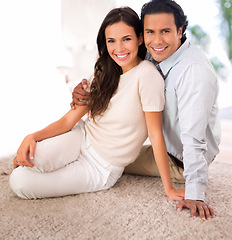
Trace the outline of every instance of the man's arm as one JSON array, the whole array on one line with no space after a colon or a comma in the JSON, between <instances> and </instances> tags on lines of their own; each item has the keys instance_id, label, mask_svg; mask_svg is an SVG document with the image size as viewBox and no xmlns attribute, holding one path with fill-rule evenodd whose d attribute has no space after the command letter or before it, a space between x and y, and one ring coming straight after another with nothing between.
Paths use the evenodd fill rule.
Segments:
<instances>
[{"instance_id":1,"label":"man's arm","mask_svg":"<svg viewBox=\"0 0 232 240\"><path fill-rule=\"evenodd\" d=\"M75 109L75 105L82 106L84 106L88 104L89 96L89 92L86 91L86 90L88 87L87 80L85 79L83 79L74 89L72 93L72 100L73 100L70 105L72 109Z\"/></svg>"},{"instance_id":2,"label":"man's arm","mask_svg":"<svg viewBox=\"0 0 232 240\"><path fill-rule=\"evenodd\" d=\"M206 130L209 123L211 112L217 97L217 86L216 79L212 71L207 66L203 66L200 64L196 64L189 67L184 74L182 79L178 84L176 92L178 100L178 108L179 122L181 134L181 141L183 145L184 176L186 180L185 187L185 200L181 201L177 206L177 208L180 212L183 208L189 208L191 211L191 215L195 218L197 211L203 220L214 217L214 213L212 208L204 202L205 200L205 192L208 179L208 166L211 160L206 157L207 147Z\"/></svg>"}]
</instances>

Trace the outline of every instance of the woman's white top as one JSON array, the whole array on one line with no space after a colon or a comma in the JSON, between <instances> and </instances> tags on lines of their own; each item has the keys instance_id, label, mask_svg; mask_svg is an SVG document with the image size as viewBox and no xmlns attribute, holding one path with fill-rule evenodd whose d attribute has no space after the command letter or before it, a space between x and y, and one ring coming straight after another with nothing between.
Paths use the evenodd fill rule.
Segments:
<instances>
[{"instance_id":1,"label":"woman's white top","mask_svg":"<svg viewBox=\"0 0 232 240\"><path fill-rule=\"evenodd\" d=\"M91 118L86 121L86 130L90 140L91 144L95 150L103 159L111 164L124 167L133 162L137 157L144 142L148 136L145 116L144 112L158 112L163 111L165 102L164 91L164 81L157 69L151 62L145 60L129 71L121 75L117 91L114 94L111 99L107 109L103 114L103 116L97 116L94 122Z\"/></svg>"}]
</instances>

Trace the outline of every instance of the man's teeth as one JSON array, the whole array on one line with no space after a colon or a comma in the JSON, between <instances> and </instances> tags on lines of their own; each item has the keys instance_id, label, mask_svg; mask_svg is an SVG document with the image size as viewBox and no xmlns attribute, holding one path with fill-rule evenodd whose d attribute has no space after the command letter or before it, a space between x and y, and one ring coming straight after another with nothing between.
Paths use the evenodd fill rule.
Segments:
<instances>
[{"instance_id":1,"label":"man's teeth","mask_svg":"<svg viewBox=\"0 0 232 240\"><path fill-rule=\"evenodd\" d=\"M126 55L117 55L118 58L124 58L129 54L124 54Z\"/></svg>"},{"instance_id":2,"label":"man's teeth","mask_svg":"<svg viewBox=\"0 0 232 240\"><path fill-rule=\"evenodd\" d=\"M160 52L164 50L165 48L166 47L162 48L158 48L160 49L156 48L153 48L154 50Z\"/></svg>"}]
</instances>

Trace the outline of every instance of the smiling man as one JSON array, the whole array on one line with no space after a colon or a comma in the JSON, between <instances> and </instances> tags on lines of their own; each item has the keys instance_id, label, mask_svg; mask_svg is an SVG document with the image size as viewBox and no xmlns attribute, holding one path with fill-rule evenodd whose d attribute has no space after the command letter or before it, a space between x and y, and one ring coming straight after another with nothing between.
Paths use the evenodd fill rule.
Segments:
<instances>
[{"instance_id":1,"label":"smiling man","mask_svg":"<svg viewBox=\"0 0 232 240\"><path fill-rule=\"evenodd\" d=\"M185 183L185 199L177 204L177 210L180 211L184 208L189 208L194 219L197 215L197 211L203 220L209 219L215 216L213 210L205 201L205 196L206 186L208 179L208 166L212 162L219 151L218 145L220 141L220 128L218 115L217 98L219 89L216 75L212 66L209 61L201 50L191 44L187 39L185 33L188 23L187 18L182 9L175 1L169 0L152 0L143 6L141 14L141 18L144 28L144 39L146 47L148 51L147 59L153 62L164 78L165 86L166 105L163 114L163 130L168 153L172 180L179 183ZM147 145L143 147L137 160L125 169L126 173L154 176L159 176L159 172L154 157L151 146ZM72 106L75 104L83 105L85 100L88 100L88 96L83 89L87 86L83 82L74 89ZM81 103L78 99L82 99Z\"/></svg>"},{"instance_id":2,"label":"smiling man","mask_svg":"<svg viewBox=\"0 0 232 240\"><path fill-rule=\"evenodd\" d=\"M144 27L144 36L145 44L149 53L147 57L151 61L157 66L164 78L166 87L165 88L166 104L163 114L163 130L167 147L172 175L174 181L179 182L185 179L185 200L180 202L177 206L177 210L181 211L183 207L191 209L191 216L195 219L197 211L203 220L214 217L214 211L209 205L205 203L205 194L208 177L208 166L219 152L218 145L220 141L220 129L218 117L217 99L218 93L218 85L215 73L210 63L203 53L197 48L187 41L185 33L188 23L187 18L181 8L175 1L169 0L153 0L143 6L141 16ZM135 163L127 168L125 172L155 176L159 175L152 154L152 150L150 146L145 146L140 155ZM180 180L183 172L184 179Z\"/></svg>"},{"instance_id":3,"label":"smiling man","mask_svg":"<svg viewBox=\"0 0 232 240\"><path fill-rule=\"evenodd\" d=\"M181 44L182 33L183 25L177 30L175 23L175 19L173 14L167 13L161 13L159 14L149 14L144 16L144 36L145 42L147 49L155 60L158 62L161 62L166 59L170 56L179 48Z\"/></svg>"}]
</instances>

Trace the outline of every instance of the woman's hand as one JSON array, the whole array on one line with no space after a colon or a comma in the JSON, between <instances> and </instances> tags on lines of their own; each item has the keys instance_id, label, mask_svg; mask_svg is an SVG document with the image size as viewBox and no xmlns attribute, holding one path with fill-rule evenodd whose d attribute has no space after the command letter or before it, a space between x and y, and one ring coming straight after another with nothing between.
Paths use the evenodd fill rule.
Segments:
<instances>
[{"instance_id":1,"label":"woman's hand","mask_svg":"<svg viewBox=\"0 0 232 240\"><path fill-rule=\"evenodd\" d=\"M173 188L167 191L166 192L167 197L172 200L175 201L175 200L178 201L184 200L185 194L185 190L180 190Z\"/></svg>"},{"instance_id":2,"label":"woman's hand","mask_svg":"<svg viewBox=\"0 0 232 240\"><path fill-rule=\"evenodd\" d=\"M17 158L15 163L18 165L23 166L33 167L35 165L28 160L28 155L29 157L29 159L32 160L34 159L34 154L36 145L36 141L34 139L33 135L29 135L25 137L20 146L17 152Z\"/></svg>"}]
</instances>

